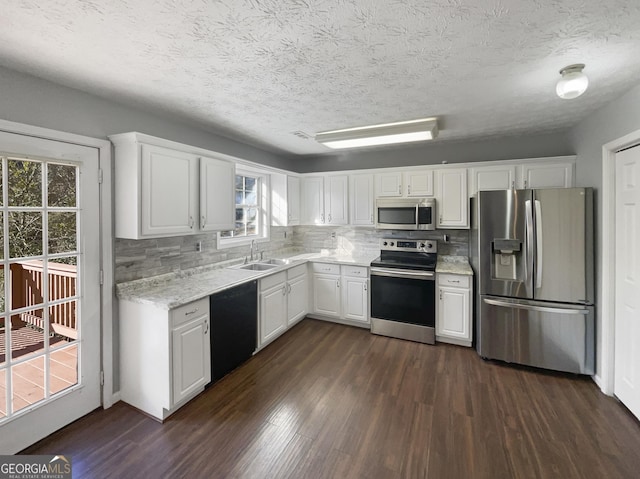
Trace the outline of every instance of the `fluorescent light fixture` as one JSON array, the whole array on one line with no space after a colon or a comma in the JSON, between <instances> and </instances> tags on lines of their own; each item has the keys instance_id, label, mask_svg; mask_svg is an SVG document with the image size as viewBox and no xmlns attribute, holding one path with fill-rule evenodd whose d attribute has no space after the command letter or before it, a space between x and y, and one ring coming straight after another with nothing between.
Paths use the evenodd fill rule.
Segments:
<instances>
[{"instance_id":1,"label":"fluorescent light fixture","mask_svg":"<svg viewBox=\"0 0 640 479\"><path fill-rule=\"evenodd\" d=\"M570 65L559 71L562 77L558 82L556 86L556 92L559 97L563 99L571 99L576 98L585 92L589 83L588 78L583 72L585 65L583 64L573 64L575 65Z\"/></svg>"},{"instance_id":2,"label":"fluorescent light fixture","mask_svg":"<svg viewBox=\"0 0 640 479\"><path fill-rule=\"evenodd\" d=\"M344 129L316 133L315 140L332 149L339 149L392 144L430 140L435 138L438 134L437 119L433 118L415 120Z\"/></svg>"}]
</instances>

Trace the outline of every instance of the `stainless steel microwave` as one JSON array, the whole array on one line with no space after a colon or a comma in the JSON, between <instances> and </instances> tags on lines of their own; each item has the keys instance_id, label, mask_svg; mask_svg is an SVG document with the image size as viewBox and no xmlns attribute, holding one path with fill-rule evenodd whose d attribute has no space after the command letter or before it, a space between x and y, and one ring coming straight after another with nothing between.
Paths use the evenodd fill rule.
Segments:
<instances>
[{"instance_id":1,"label":"stainless steel microwave","mask_svg":"<svg viewBox=\"0 0 640 479\"><path fill-rule=\"evenodd\" d=\"M434 198L386 198L376 200L376 229L419 230L435 230L436 212L436 203Z\"/></svg>"}]
</instances>

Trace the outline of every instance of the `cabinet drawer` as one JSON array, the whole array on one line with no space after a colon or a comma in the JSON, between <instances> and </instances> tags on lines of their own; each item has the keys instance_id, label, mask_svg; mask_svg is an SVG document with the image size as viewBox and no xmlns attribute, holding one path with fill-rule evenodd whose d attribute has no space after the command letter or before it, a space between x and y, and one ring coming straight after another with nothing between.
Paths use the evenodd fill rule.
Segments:
<instances>
[{"instance_id":1,"label":"cabinet drawer","mask_svg":"<svg viewBox=\"0 0 640 479\"><path fill-rule=\"evenodd\" d=\"M331 274L340 275L340 265L335 264L323 263L313 263L313 271L318 273Z\"/></svg>"},{"instance_id":2,"label":"cabinet drawer","mask_svg":"<svg viewBox=\"0 0 640 479\"><path fill-rule=\"evenodd\" d=\"M307 273L307 265L306 263L304 264L298 265L287 270L287 279L289 280L294 279Z\"/></svg>"},{"instance_id":3,"label":"cabinet drawer","mask_svg":"<svg viewBox=\"0 0 640 479\"><path fill-rule=\"evenodd\" d=\"M260 292L265 291L277 285L285 282L287 278L287 274L285 270L281 272L268 276L260 280Z\"/></svg>"},{"instance_id":4,"label":"cabinet drawer","mask_svg":"<svg viewBox=\"0 0 640 479\"><path fill-rule=\"evenodd\" d=\"M444 286L448 286L464 288L469 288L471 283L471 277L467 275L447 274L439 274L438 279L439 285Z\"/></svg>"},{"instance_id":5,"label":"cabinet drawer","mask_svg":"<svg viewBox=\"0 0 640 479\"><path fill-rule=\"evenodd\" d=\"M346 266L342 265L342 274L346 276L350 276L358 278L368 278L368 268L359 266Z\"/></svg>"},{"instance_id":6,"label":"cabinet drawer","mask_svg":"<svg viewBox=\"0 0 640 479\"><path fill-rule=\"evenodd\" d=\"M209 313L209 298L207 297L200 300L192 302L171 310L171 315L172 323L174 327L193 319Z\"/></svg>"}]
</instances>

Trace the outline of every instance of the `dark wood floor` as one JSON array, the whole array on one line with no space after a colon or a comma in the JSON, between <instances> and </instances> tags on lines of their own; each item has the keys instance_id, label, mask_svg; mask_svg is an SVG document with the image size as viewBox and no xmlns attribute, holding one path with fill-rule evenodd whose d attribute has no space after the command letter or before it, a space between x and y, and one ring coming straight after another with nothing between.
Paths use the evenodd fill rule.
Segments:
<instances>
[{"instance_id":1,"label":"dark wood floor","mask_svg":"<svg viewBox=\"0 0 640 479\"><path fill-rule=\"evenodd\" d=\"M23 452L31 454L64 454L73 456L74 478L145 478L467 478L637 478L640 474L640 425L617 401L601 394L590 379L537 372L480 360L473 349L444 345L430 346L371 335L365 330L307 319L161 424L120 402L107 411L96 411Z\"/></svg>"}]
</instances>

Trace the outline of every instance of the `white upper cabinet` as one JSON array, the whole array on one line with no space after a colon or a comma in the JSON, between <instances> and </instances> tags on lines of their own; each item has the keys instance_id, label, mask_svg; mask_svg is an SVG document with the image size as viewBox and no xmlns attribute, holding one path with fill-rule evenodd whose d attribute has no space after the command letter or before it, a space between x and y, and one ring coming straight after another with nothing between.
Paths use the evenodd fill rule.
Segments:
<instances>
[{"instance_id":1,"label":"white upper cabinet","mask_svg":"<svg viewBox=\"0 0 640 479\"><path fill-rule=\"evenodd\" d=\"M187 234L193 231L197 214L197 156L156 146L148 145L141 145L141 197L140 201L141 215L141 235L164 235ZM121 209L117 214L121 215L126 213ZM134 205L127 205L127 209Z\"/></svg>"},{"instance_id":2,"label":"white upper cabinet","mask_svg":"<svg viewBox=\"0 0 640 479\"><path fill-rule=\"evenodd\" d=\"M434 195L433 186L433 170L412 170L414 171L380 173L376 175L377 186L376 197L422 197Z\"/></svg>"},{"instance_id":3,"label":"white upper cabinet","mask_svg":"<svg viewBox=\"0 0 640 479\"><path fill-rule=\"evenodd\" d=\"M344 225L348 224L348 176L344 175L330 176L325 177L325 192L324 196L325 206L325 216L326 224L331 225Z\"/></svg>"},{"instance_id":4,"label":"white upper cabinet","mask_svg":"<svg viewBox=\"0 0 640 479\"><path fill-rule=\"evenodd\" d=\"M213 231L233 228L235 206L233 193L235 170L235 163L221 155L210 152L211 156L206 155L204 150L133 132L109 136L115 147L115 237L135 239L182 235L203 231Z\"/></svg>"},{"instance_id":5,"label":"white upper cabinet","mask_svg":"<svg viewBox=\"0 0 640 479\"><path fill-rule=\"evenodd\" d=\"M406 186L405 194L409 197L418 197L433 196L434 193L433 188L433 170L419 170L417 171L404 172L404 182Z\"/></svg>"},{"instance_id":6,"label":"white upper cabinet","mask_svg":"<svg viewBox=\"0 0 640 479\"><path fill-rule=\"evenodd\" d=\"M301 217L301 223L309 225L320 225L325 224L324 209L324 178L321 176L314 176L312 177L303 177L301 184L301 204L302 208Z\"/></svg>"},{"instance_id":7,"label":"white upper cabinet","mask_svg":"<svg viewBox=\"0 0 640 479\"><path fill-rule=\"evenodd\" d=\"M402 196L403 190L403 177L402 172L386 172L384 173L376 174L376 197L398 197Z\"/></svg>"},{"instance_id":8,"label":"white upper cabinet","mask_svg":"<svg viewBox=\"0 0 640 479\"><path fill-rule=\"evenodd\" d=\"M521 172L520 187L525 188L557 188L572 187L574 183L573 178L574 174L573 169L573 163L557 163L552 163L526 164L521 167Z\"/></svg>"},{"instance_id":9,"label":"white upper cabinet","mask_svg":"<svg viewBox=\"0 0 640 479\"><path fill-rule=\"evenodd\" d=\"M234 204L235 166L232 162L212 158L200 157L200 231L211 231L232 230L235 225L235 208L224 207L224 205Z\"/></svg>"},{"instance_id":10,"label":"white upper cabinet","mask_svg":"<svg viewBox=\"0 0 640 479\"><path fill-rule=\"evenodd\" d=\"M287 193L286 197L287 205L287 225L298 225L300 222L300 177L287 176Z\"/></svg>"},{"instance_id":11,"label":"white upper cabinet","mask_svg":"<svg viewBox=\"0 0 640 479\"><path fill-rule=\"evenodd\" d=\"M486 190L496 190L511 189L516 187L516 166L512 165L501 165L497 166L486 166L469 169L470 195L474 195L477 191Z\"/></svg>"},{"instance_id":12,"label":"white upper cabinet","mask_svg":"<svg viewBox=\"0 0 640 479\"><path fill-rule=\"evenodd\" d=\"M301 217L302 224L315 225L341 225L348 224L348 175L332 175L330 176L317 176L303 177L301 185L302 212Z\"/></svg>"},{"instance_id":13,"label":"white upper cabinet","mask_svg":"<svg viewBox=\"0 0 640 479\"><path fill-rule=\"evenodd\" d=\"M467 169L444 169L436 171L437 181L436 202L437 228L464 229L469 228L469 199L467 191Z\"/></svg>"},{"instance_id":14,"label":"white upper cabinet","mask_svg":"<svg viewBox=\"0 0 640 479\"><path fill-rule=\"evenodd\" d=\"M352 225L363 226L371 226L375 224L374 211L374 174L358 174L350 176L350 216Z\"/></svg>"},{"instance_id":15,"label":"white upper cabinet","mask_svg":"<svg viewBox=\"0 0 640 479\"><path fill-rule=\"evenodd\" d=\"M300 202L300 178L278 173L272 173L270 178L271 192L271 204L272 226L291 226L300 224L300 215L301 211Z\"/></svg>"}]
</instances>

